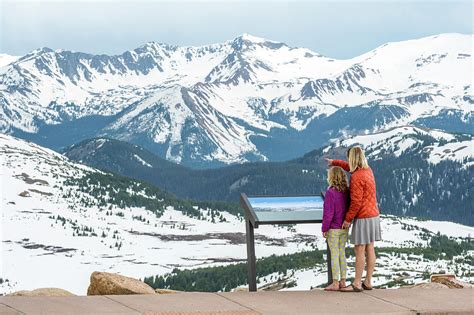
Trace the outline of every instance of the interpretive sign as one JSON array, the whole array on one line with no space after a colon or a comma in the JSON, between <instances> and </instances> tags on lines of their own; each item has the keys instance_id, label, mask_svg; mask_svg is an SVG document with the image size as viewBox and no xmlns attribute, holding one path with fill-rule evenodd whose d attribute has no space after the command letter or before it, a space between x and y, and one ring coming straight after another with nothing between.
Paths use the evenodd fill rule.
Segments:
<instances>
[{"instance_id":1,"label":"interpretive sign","mask_svg":"<svg viewBox=\"0 0 474 315\"><path fill-rule=\"evenodd\" d=\"M320 197L315 195L309 196L261 196L249 197L245 194L241 194L241 204L245 211L246 231L247 251L249 291L256 291L256 263L254 233L254 229L260 225L271 224L290 224L313 223L321 223L323 215L323 193ZM330 255L328 249L327 253L328 261L328 282L332 281L330 265Z\"/></svg>"}]
</instances>

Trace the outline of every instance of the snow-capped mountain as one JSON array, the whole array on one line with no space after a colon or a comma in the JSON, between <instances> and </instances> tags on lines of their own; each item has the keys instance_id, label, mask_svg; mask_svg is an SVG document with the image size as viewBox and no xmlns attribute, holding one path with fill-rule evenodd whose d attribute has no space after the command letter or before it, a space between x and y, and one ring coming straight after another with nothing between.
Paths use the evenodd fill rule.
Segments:
<instances>
[{"instance_id":1,"label":"snow-capped mountain","mask_svg":"<svg viewBox=\"0 0 474 315\"><path fill-rule=\"evenodd\" d=\"M356 145L362 146L366 152L368 158L372 160L379 160L388 155L398 157L405 152L424 158L431 164L436 164L442 161L456 161L462 163L465 168L474 165L474 140L472 134L455 134L433 129L429 129L411 126L402 126L396 127L372 134L360 135L355 136L342 140L338 140L323 150L323 152L335 147L350 147Z\"/></svg>"},{"instance_id":2,"label":"snow-capped mountain","mask_svg":"<svg viewBox=\"0 0 474 315\"><path fill-rule=\"evenodd\" d=\"M285 44L245 34L228 42L198 47L178 47L152 42L117 56L96 55L44 48L33 51L0 69L0 131L17 135L56 148L93 136L104 135L140 144L167 159L192 165L203 166L216 162L229 163L257 160L275 160L295 157L341 135L380 130L402 124L413 124L453 131L472 132L472 105L474 101L472 90L472 35L446 34L383 45L367 53L348 60L338 60L323 56L304 48L294 48ZM63 137L66 130L70 137Z\"/></svg>"},{"instance_id":3,"label":"snow-capped mountain","mask_svg":"<svg viewBox=\"0 0 474 315\"><path fill-rule=\"evenodd\" d=\"M60 287L78 294L85 294L91 272L98 270L118 273L139 278L150 275L171 273L175 268L190 268L223 265L244 261L246 257L245 236L245 226L242 218L217 208L205 208L196 203L187 209L185 204L143 183L105 173L71 161L58 153L31 143L6 135L0 135L1 190L1 218L2 234L0 267L1 273L0 293L43 287ZM437 232L457 238L472 235L474 228L448 222L419 221L409 218L398 218L389 216L384 218L382 224L384 239L378 246L388 248L383 267L378 269L377 284L389 282L398 276L395 271L400 269L401 258L392 253L393 249L399 247L427 246L427 240ZM256 249L259 257L293 253L315 248L324 249L326 245L320 233L320 226L308 224L291 227L263 226L256 230ZM451 259L442 259L435 262L418 257L411 257L409 266L404 262L405 269L419 276L423 272L464 270L469 267L469 261L460 261L455 257ZM311 275L304 275L304 270L297 271L293 277L298 283L297 289L305 289L323 284L327 279L323 264L313 270ZM271 282L270 276L261 282Z\"/></svg>"}]
</instances>

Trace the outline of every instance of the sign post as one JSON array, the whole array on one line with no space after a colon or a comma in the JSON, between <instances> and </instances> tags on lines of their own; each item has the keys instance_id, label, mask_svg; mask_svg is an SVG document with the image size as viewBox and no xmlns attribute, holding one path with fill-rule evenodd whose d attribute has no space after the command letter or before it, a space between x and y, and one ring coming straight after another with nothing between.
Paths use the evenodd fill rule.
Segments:
<instances>
[{"instance_id":1,"label":"sign post","mask_svg":"<svg viewBox=\"0 0 474 315\"><path fill-rule=\"evenodd\" d=\"M273 224L291 224L314 223L322 223L323 209L323 196L305 196L283 197L272 197L268 196L250 197L243 193L241 195L241 204L244 209L245 215L247 252L248 276L249 291L253 292L257 291L256 278L256 265L255 244L254 229L260 225ZM328 283L332 283L331 260L329 247L327 247Z\"/></svg>"},{"instance_id":2,"label":"sign post","mask_svg":"<svg viewBox=\"0 0 474 315\"><path fill-rule=\"evenodd\" d=\"M246 219L246 233L247 251L248 273L248 277L249 291L257 291L256 282L256 258L255 254L254 233L254 228L250 220Z\"/></svg>"}]
</instances>

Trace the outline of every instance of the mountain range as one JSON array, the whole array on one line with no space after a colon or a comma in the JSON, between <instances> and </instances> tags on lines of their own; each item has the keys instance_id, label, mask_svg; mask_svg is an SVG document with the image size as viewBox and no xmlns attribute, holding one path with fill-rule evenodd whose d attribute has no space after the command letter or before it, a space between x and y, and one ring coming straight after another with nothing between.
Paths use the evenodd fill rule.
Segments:
<instances>
[{"instance_id":1,"label":"mountain range","mask_svg":"<svg viewBox=\"0 0 474 315\"><path fill-rule=\"evenodd\" d=\"M406 124L454 132L473 133L472 50L473 35L443 34L408 41L388 43L364 54L347 60L333 59L304 48L295 48L283 43L245 34L227 42L197 47L180 47L152 42L119 55L98 55L45 48L37 49L24 56L12 58L0 64L0 132L14 135L59 150L88 138L107 137L134 143L165 159L192 167L204 168L251 161L277 161L293 159L334 139L360 134L371 133Z\"/></svg>"}]
</instances>

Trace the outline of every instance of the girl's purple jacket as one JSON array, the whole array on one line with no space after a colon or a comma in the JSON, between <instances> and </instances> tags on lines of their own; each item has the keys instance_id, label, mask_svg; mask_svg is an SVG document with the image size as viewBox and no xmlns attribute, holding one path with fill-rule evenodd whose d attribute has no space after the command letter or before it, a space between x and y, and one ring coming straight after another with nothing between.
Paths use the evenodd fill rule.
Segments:
<instances>
[{"instance_id":1,"label":"girl's purple jacket","mask_svg":"<svg viewBox=\"0 0 474 315\"><path fill-rule=\"evenodd\" d=\"M334 187L329 187L326 192L324 200L323 216L322 225L322 233L326 232L331 229L341 229L349 206L349 194L346 192L338 192Z\"/></svg>"}]
</instances>

